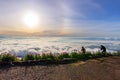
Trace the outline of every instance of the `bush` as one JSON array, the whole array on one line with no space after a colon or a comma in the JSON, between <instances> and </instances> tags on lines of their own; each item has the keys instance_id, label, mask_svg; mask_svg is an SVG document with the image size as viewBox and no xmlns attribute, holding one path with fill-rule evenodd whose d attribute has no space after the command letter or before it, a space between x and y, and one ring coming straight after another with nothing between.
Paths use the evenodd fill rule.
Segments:
<instances>
[{"instance_id":1,"label":"bush","mask_svg":"<svg viewBox=\"0 0 120 80\"><path fill-rule=\"evenodd\" d=\"M34 56L35 60L39 60L43 58L38 54L37 54Z\"/></svg>"},{"instance_id":2,"label":"bush","mask_svg":"<svg viewBox=\"0 0 120 80\"><path fill-rule=\"evenodd\" d=\"M60 54L58 57L58 59L70 58L71 58L69 54L65 52L65 53Z\"/></svg>"},{"instance_id":3,"label":"bush","mask_svg":"<svg viewBox=\"0 0 120 80\"><path fill-rule=\"evenodd\" d=\"M92 58L98 58L111 56L113 55L110 53L105 52L107 53L105 53L97 52L92 54Z\"/></svg>"},{"instance_id":4,"label":"bush","mask_svg":"<svg viewBox=\"0 0 120 80\"><path fill-rule=\"evenodd\" d=\"M35 58L33 54L27 54L24 58L23 60L25 61L34 60L35 60Z\"/></svg>"},{"instance_id":5,"label":"bush","mask_svg":"<svg viewBox=\"0 0 120 80\"><path fill-rule=\"evenodd\" d=\"M92 54L88 52L84 53L86 54L81 53L80 56L80 60L86 60L90 59Z\"/></svg>"},{"instance_id":6,"label":"bush","mask_svg":"<svg viewBox=\"0 0 120 80\"><path fill-rule=\"evenodd\" d=\"M0 56L1 58L1 62L13 62L17 61L17 57L13 55L9 54L3 54Z\"/></svg>"},{"instance_id":7,"label":"bush","mask_svg":"<svg viewBox=\"0 0 120 80\"><path fill-rule=\"evenodd\" d=\"M98 58L103 57L103 54L101 52L97 52L92 54L92 58Z\"/></svg>"},{"instance_id":8,"label":"bush","mask_svg":"<svg viewBox=\"0 0 120 80\"><path fill-rule=\"evenodd\" d=\"M2 55L0 53L0 63L2 59Z\"/></svg>"},{"instance_id":9,"label":"bush","mask_svg":"<svg viewBox=\"0 0 120 80\"><path fill-rule=\"evenodd\" d=\"M105 57L112 56L112 54L111 53L107 53L106 52Z\"/></svg>"},{"instance_id":10,"label":"bush","mask_svg":"<svg viewBox=\"0 0 120 80\"><path fill-rule=\"evenodd\" d=\"M70 54L71 58L80 59L80 54L75 52L73 52Z\"/></svg>"},{"instance_id":11,"label":"bush","mask_svg":"<svg viewBox=\"0 0 120 80\"><path fill-rule=\"evenodd\" d=\"M51 54L44 54L42 55L42 59L49 60L55 60L55 56L54 55L50 53Z\"/></svg>"},{"instance_id":12,"label":"bush","mask_svg":"<svg viewBox=\"0 0 120 80\"><path fill-rule=\"evenodd\" d=\"M105 52L107 53L96 52L92 54L90 53L92 52L86 52L85 54L81 53L74 52L70 53L70 54L66 52L62 53L57 56L53 55L52 53L39 55L40 54L33 55L35 54L25 54L27 55L23 58L22 58L21 62L23 59L23 61L36 60L36 61L39 60L43 59L46 60L60 60L66 58L74 58L76 60L86 60L90 59L97 58L105 57L115 55L116 56L120 56L120 51L112 54L110 53ZM0 62L16 62L14 61L18 62L21 60L17 59L17 57L13 55L6 53L2 54L0 54Z\"/></svg>"},{"instance_id":13,"label":"bush","mask_svg":"<svg viewBox=\"0 0 120 80\"><path fill-rule=\"evenodd\" d=\"M117 52L112 54L116 56L120 56L120 51Z\"/></svg>"}]
</instances>

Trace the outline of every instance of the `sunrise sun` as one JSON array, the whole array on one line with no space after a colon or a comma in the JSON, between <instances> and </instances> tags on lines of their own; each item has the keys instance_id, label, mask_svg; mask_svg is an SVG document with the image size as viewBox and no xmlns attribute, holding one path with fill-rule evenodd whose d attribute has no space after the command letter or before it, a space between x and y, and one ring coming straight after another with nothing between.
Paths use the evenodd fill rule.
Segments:
<instances>
[{"instance_id":1,"label":"sunrise sun","mask_svg":"<svg viewBox=\"0 0 120 80\"><path fill-rule=\"evenodd\" d=\"M37 13L29 11L29 12L24 13L23 17L22 18L23 24L29 28L34 28L38 26L39 22L39 15Z\"/></svg>"}]
</instances>

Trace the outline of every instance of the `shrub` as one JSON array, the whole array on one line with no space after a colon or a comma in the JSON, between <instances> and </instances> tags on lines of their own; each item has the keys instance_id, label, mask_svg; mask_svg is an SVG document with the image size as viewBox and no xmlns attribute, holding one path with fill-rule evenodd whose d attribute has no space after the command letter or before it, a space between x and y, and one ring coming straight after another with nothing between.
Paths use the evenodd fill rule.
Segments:
<instances>
[{"instance_id":1,"label":"shrub","mask_svg":"<svg viewBox=\"0 0 120 80\"><path fill-rule=\"evenodd\" d=\"M103 54L101 52L97 52L92 54L92 58L98 58L103 57Z\"/></svg>"},{"instance_id":2,"label":"shrub","mask_svg":"<svg viewBox=\"0 0 120 80\"><path fill-rule=\"evenodd\" d=\"M0 56L1 58L1 62L13 62L17 61L17 60L16 56L12 55L7 53L8 54L3 54Z\"/></svg>"},{"instance_id":3,"label":"shrub","mask_svg":"<svg viewBox=\"0 0 120 80\"><path fill-rule=\"evenodd\" d=\"M81 53L80 56L81 61L82 60L86 60L91 58L91 54L89 53L84 53L86 54Z\"/></svg>"},{"instance_id":4,"label":"shrub","mask_svg":"<svg viewBox=\"0 0 120 80\"><path fill-rule=\"evenodd\" d=\"M39 60L43 58L38 54L37 54L34 56L35 60Z\"/></svg>"},{"instance_id":5,"label":"shrub","mask_svg":"<svg viewBox=\"0 0 120 80\"><path fill-rule=\"evenodd\" d=\"M33 55L35 54L25 54L27 55L23 58L22 58L21 62L23 59L23 61L36 60L36 61L39 60L43 59L48 60L60 60L66 58L74 58L76 60L86 60L94 58L98 58L110 56L115 55L116 56L120 56L120 51L115 53L110 54L112 53L109 53L105 52L107 53L96 52L92 54L90 53L92 52L86 52L85 54L81 53L73 52L69 54L70 53L65 52L60 54L56 56L52 54L53 53L38 55L40 54ZM19 62L21 60L17 59L17 57L16 56L6 53L2 54L0 54L0 62L15 62L15 61Z\"/></svg>"},{"instance_id":6,"label":"shrub","mask_svg":"<svg viewBox=\"0 0 120 80\"><path fill-rule=\"evenodd\" d=\"M106 57L111 56L113 55L109 52L110 53L106 53L105 56Z\"/></svg>"},{"instance_id":7,"label":"shrub","mask_svg":"<svg viewBox=\"0 0 120 80\"><path fill-rule=\"evenodd\" d=\"M105 53L97 52L92 54L92 58L98 58L111 56L113 55L110 53L105 52L107 53Z\"/></svg>"},{"instance_id":8,"label":"shrub","mask_svg":"<svg viewBox=\"0 0 120 80\"><path fill-rule=\"evenodd\" d=\"M65 53L60 54L58 57L58 59L70 58L71 58L69 54L65 52Z\"/></svg>"},{"instance_id":9,"label":"shrub","mask_svg":"<svg viewBox=\"0 0 120 80\"><path fill-rule=\"evenodd\" d=\"M91 59L92 57L92 56L91 52L86 52L85 56L87 60L88 59Z\"/></svg>"},{"instance_id":10,"label":"shrub","mask_svg":"<svg viewBox=\"0 0 120 80\"><path fill-rule=\"evenodd\" d=\"M2 59L2 55L0 53L0 63Z\"/></svg>"},{"instance_id":11,"label":"shrub","mask_svg":"<svg viewBox=\"0 0 120 80\"><path fill-rule=\"evenodd\" d=\"M51 54L44 54L42 55L42 59L51 60L55 60L55 56L54 55L50 53Z\"/></svg>"},{"instance_id":12,"label":"shrub","mask_svg":"<svg viewBox=\"0 0 120 80\"><path fill-rule=\"evenodd\" d=\"M80 59L80 54L75 52L73 52L70 54L71 58Z\"/></svg>"},{"instance_id":13,"label":"shrub","mask_svg":"<svg viewBox=\"0 0 120 80\"><path fill-rule=\"evenodd\" d=\"M112 54L116 56L120 56L120 51L117 52Z\"/></svg>"},{"instance_id":14,"label":"shrub","mask_svg":"<svg viewBox=\"0 0 120 80\"><path fill-rule=\"evenodd\" d=\"M34 60L35 60L34 55L32 54L27 54L24 58L23 60L25 61Z\"/></svg>"},{"instance_id":15,"label":"shrub","mask_svg":"<svg viewBox=\"0 0 120 80\"><path fill-rule=\"evenodd\" d=\"M118 50L117 55L120 56L120 51L119 52Z\"/></svg>"}]
</instances>

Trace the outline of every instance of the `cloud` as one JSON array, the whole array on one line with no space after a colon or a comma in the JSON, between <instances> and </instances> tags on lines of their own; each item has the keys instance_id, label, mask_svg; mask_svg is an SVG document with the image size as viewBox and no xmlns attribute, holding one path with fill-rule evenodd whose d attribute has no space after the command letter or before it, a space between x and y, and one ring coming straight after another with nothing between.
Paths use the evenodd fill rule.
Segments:
<instances>
[{"instance_id":1,"label":"cloud","mask_svg":"<svg viewBox=\"0 0 120 80\"><path fill-rule=\"evenodd\" d=\"M4 34L15 35L30 35L49 36L107 36L113 34L115 37L115 35L119 35L119 33L118 31L120 30L119 26L119 22L115 22L104 20L100 20L101 17L105 17L104 16L100 16L104 13L104 8L95 0L22 0L16 1L18 0L12 0L11 2L7 0L8 1L2 1L4 0L0 1L0 26L1 24L0 29L4 31L5 31ZM25 13L26 10L32 10L38 12L38 13L40 16L41 21L38 30L37 30L33 33L28 33L20 31L21 30L25 27L21 22L20 19L21 19L21 15Z\"/></svg>"}]
</instances>

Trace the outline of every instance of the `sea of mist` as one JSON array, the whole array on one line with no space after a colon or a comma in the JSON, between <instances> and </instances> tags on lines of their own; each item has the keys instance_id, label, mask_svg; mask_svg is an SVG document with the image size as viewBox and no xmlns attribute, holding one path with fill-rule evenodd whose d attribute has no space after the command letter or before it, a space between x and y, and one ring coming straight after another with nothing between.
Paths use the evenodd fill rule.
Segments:
<instances>
[{"instance_id":1,"label":"sea of mist","mask_svg":"<svg viewBox=\"0 0 120 80\"><path fill-rule=\"evenodd\" d=\"M24 55L28 53L37 54L48 53L53 52L51 53L58 54L64 52L68 52L68 53L78 50L76 51L80 51L82 46L84 46L85 47L87 51L96 52L96 51L100 51L100 45L104 45L107 49L107 52L113 52L120 51L120 38L114 37L95 37L91 38L87 37L12 37L0 36L0 53L5 53L5 52L13 54L19 57L23 57Z\"/></svg>"}]
</instances>

